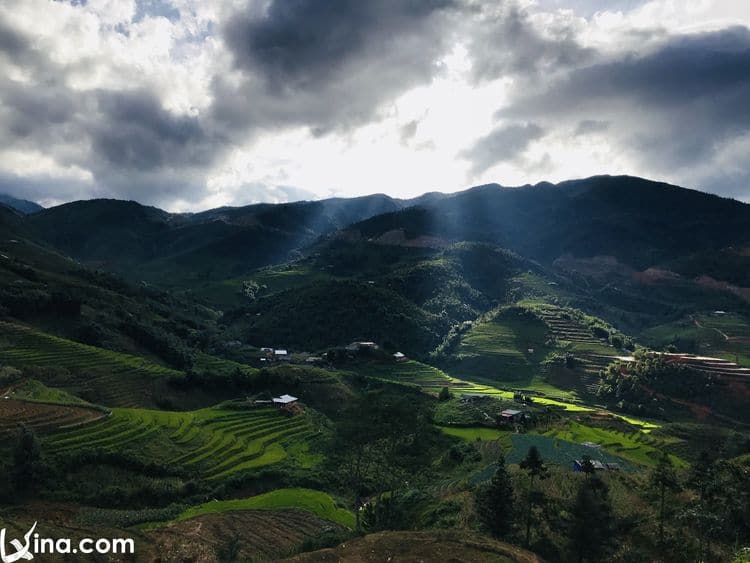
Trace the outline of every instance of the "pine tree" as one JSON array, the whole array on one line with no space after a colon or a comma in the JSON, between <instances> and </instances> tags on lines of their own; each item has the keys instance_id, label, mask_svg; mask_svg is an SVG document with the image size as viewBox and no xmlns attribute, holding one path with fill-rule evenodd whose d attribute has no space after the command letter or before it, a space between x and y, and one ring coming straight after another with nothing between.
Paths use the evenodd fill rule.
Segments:
<instances>
[{"instance_id":1,"label":"pine tree","mask_svg":"<svg viewBox=\"0 0 750 563\"><path fill-rule=\"evenodd\" d=\"M12 476L13 482L17 490L22 493L31 491L36 485L39 479L41 471L41 458L39 444L36 436L33 431L24 425L20 425L17 442L13 454L13 461Z\"/></svg>"},{"instance_id":2,"label":"pine tree","mask_svg":"<svg viewBox=\"0 0 750 563\"><path fill-rule=\"evenodd\" d=\"M531 446L528 451L526 457L521 461L520 466L528 475L530 479L527 494L526 523L526 545L530 545L531 523L532 511L535 493L534 486L535 479L545 480L549 475L549 471L535 446Z\"/></svg>"},{"instance_id":3,"label":"pine tree","mask_svg":"<svg viewBox=\"0 0 750 563\"><path fill-rule=\"evenodd\" d=\"M491 480L476 491L475 496L477 515L480 521L490 532L495 537L506 537L513 526L514 510L514 493L511 479L506 467L504 458L501 456L498 462L498 466Z\"/></svg>"},{"instance_id":4,"label":"pine tree","mask_svg":"<svg viewBox=\"0 0 750 563\"><path fill-rule=\"evenodd\" d=\"M658 492L660 501L659 506L659 542L663 545L664 537L665 504L667 493L672 491L676 491L680 488L679 483L670 459L665 453L657 465L652 472L651 477L651 487Z\"/></svg>"},{"instance_id":5,"label":"pine tree","mask_svg":"<svg viewBox=\"0 0 750 563\"><path fill-rule=\"evenodd\" d=\"M575 499L570 511L571 517L569 538L571 551L579 563L585 561L605 561L614 543L615 530L613 514L607 486L599 477L595 476L581 482Z\"/></svg>"}]
</instances>

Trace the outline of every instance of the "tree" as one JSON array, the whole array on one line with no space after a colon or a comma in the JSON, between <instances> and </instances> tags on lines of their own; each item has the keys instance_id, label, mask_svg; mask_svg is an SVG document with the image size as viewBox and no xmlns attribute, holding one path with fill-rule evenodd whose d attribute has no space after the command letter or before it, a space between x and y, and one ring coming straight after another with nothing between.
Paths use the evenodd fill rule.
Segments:
<instances>
[{"instance_id":1,"label":"tree","mask_svg":"<svg viewBox=\"0 0 750 563\"><path fill-rule=\"evenodd\" d=\"M438 398L441 402L449 400L452 396L452 394L449 388L447 387L443 387L439 393Z\"/></svg>"},{"instance_id":2,"label":"tree","mask_svg":"<svg viewBox=\"0 0 750 563\"><path fill-rule=\"evenodd\" d=\"M697 528L699 543L699 557L703 558L707 548L706 544L709 537L719 526L719 520L713 509L713 503L716 490L716 468L708 453L703 450L696 463L692 466L687 485L699 494L697 503L686 511L683 516Z\"/></svg>"},{"instance_id":3,"label":"tree","mask_svg":"<svg viewBox=\"0 0 750 563\"><path fill-rule=\"evenodd\" d=\"M570 512L569 548L579 562L587 561L606 561L614 542L615 531L613 514L607 486L599 477L595 476L581 482Z\"/></svg>"},{"instance_id":4,"label":"tree","mask_svg":"<svg viewBox=\"0 0 750 563\"><path fill-rule=\"evenodd\" d=\"M651 474L650 483L652 488L658 492L659 496L659 543L663 545L664 539L665 503L667 493L679 490L680 486L670 459L665 452Z\"/></svg>"},{"instance_id":5,"label":"tree","mask_svg":"<svg viewBox=\"0 0 750 563\"><path fill-rule=\"evenodd\" d=\"M394 522L397 495L414 475L418 475L421 469L430 462L428 449L435 430L428 422L429 418L416 400L412 397L382 392L372 392L360 396L339 418L330 458L335 467L336 474L341 476L355 497L354 510L357 517L357 530L361 529L360 510L366 497L375 495L379 506L371 508L368 523L371 528L388 529Z\"/></svg>"},{"instance_id":6,"label":"tree","mask_svg":"<svg viewBox=\"0 0 750 563\"><path fill-rule=\"evenodd\" d=\"M595 468L589 455L583 455L581 463L581 471L588 477L592 476L595 472Z\"/></svg>"},{"instance_id":7,"label":"tree","mask_svg":"<svg viewBox=\"0 0 750 563\"><path fill-rule=\"evenodd\" d=\"M505 537L511 530L514 517L514 493L510 476L505 465L504 457L500 456L495 474L489 482L478 488L475 494L476 509L479 520L490 532L495 537Z\"/></svg>"},{"instance_id":8,"label":"tree","mask_svg":"<svg viewBox=\"0 0 750 563\"><path fill-rule=\"evenodd\" d=\"M17 490L22 493L31 491L36 486L41 475L41 458L39 444L36 436L33 431L24 425L20 425L18 436L13 455L12 480Z\"/></svg>"},{"instance_id":9,"label":"tree","mask_svg":"<svg viewBox=\"0 0 750 563\"><path fill-rule=\"evenodd\" d=\"M530 544L531 523L532 511L535 496L534 483L537 478L543 480L548 477L549 471L535 446L531 446L528 451L526 457L521 461L520 466L529 476L529 487L527 493L526 526L526 546Z\"/></svg>"},{"instance_id":10,"label":"tree","mask_svg":"<svg viewBox=\"0 0 750 563\"><path fill-rule=\"evenodd\" d=\"M252 280L243 281L242 288L242 292L244 296L248 298L251 302L256 300L257 295L261 288L259 284Z\"/></svg>"}]
</instances>

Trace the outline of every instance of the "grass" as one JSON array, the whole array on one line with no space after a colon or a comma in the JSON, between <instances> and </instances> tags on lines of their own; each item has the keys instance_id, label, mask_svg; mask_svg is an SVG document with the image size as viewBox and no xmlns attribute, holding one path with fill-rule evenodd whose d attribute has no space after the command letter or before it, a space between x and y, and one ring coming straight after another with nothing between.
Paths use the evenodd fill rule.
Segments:
<instances>
[{"instance_id":1,"label":"grass","mask_svg":"<svg viewBox=\"0 0 750 563\"><path fill-rule=\"evenodd\" d=\"M659 424L640 419L630 416L626 416L621 414L613 413L613 415L625 421L634 426L639 427L640 432L648 434L653 430L663 427Z\"/></svg>"},{"instance_id":2,"label":"grass","mask_svg":"<svg viewBox=\"0 0 750 563\"><path fill-rule=\"evenodd\" d=\"M750 322L742 316L735 314L729 314L722 316L717 316L710 314L701 314L692 318L688 317L675 322L656 326L644 331L640 336L644 341L655 348L659 349L670 343L674 343L680 351L688 352L717 357L736 362L743 367L750 367L750 353L747 342L750 337Z\"/></svg>"},{"instance_id":3,"label":"grass","mask_svg":"<svg viewBox=\"0 0 750 563\"><path fill-rule=\"evenodd\" d=\"M240 472L281 462L288 454L284 446L309 437L313 434L310 422L304 415L288 418L275 409L248 409L240 410L212 408L186 412L170 412L142 409L114 409L106 419L67 431L58 432L44 441L45 450L51 455L66 455L90 449L121 452L126 451L149 456L162 463L183 468L204 479L215 480Z\"/></svg>"},{"instance_id":4,"label":"grass","mask_svg":"<svg viewBox=\"0 0 750 563\"><path fill-rule=\"evenodd\" d=\"M13 385L12 398L26 401L52 404L67 405L90 406L89 403L63 390L48 387L36 380L28 379L17 385Z\"/></svg>"},{"instance_id":5,"label":"grass","mask_svg":"<svg viewBox=\"0 0 750 563\"><path fill-rule=\"evenodd\" d=\"M510 431L484 427L450 427L440 426L439 428L443 433L471 442L478 440L488 441L493 440L501 440L503 443L508 442L511 433Z\"/></svg>"},{"instance_id":6,"label":"grass","mask_svg":"<svg viewBox=\"0 0 750 563\"><path fill-rule=\"evenodd\" d=\"M208 502L188 509L179 515L175 521L188 520L202 515L245 510L262 510L301 509L312 513L322 518L350 528L355 527L355 516L351 511L338 507L331 496L321 491L302 488L286 488L276 490L263 494L243 499Z\"/></svg>"},{"instance_id":7,"label":"grass","mask_svg":"<svg viewBox=\"0 0 750 563\"><path fill-rule=\"evenodd\" d=\"M234 307L249 300L242 294L243 282L251 280L256 282L261 288L259 296L265 297L289 289L299 288L316 282L336 279L332 275L303 266L296 266L292 268L276 268L263 270L243 277L193 284L191 290L198 297L220 307Z\"/></svg>"},{"instance_id":8,"label":"grass","mask_svg":"<svg viewBox=\"0 0 750 563\"><path fill-rule=\"evenodd\" d=\"M575 443L590 442L600 444L605 451L623 458L637 465L646 466L654 466L658 461L667 442L662 439L653 438L642 432L627 433L614 430L589 426L573 421L569 421L562 426L543 432L543 435ZM669 454L674 465L681 468L688 466L687 462L676 456Z\"/></svg>"}]
</instances>

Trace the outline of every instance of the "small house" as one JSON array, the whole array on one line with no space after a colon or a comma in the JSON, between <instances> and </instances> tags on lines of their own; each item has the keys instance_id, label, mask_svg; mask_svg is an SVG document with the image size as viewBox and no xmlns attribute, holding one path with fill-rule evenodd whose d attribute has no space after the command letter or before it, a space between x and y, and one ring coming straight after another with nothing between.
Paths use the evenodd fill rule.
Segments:
<instances>
[{"instance_id":1,"label":"small house","mask_svg":"<svg viewBox=\"0 0 750 563\"><path fill-rule=\"evenodd\" d=\"M305 363L312 365L316 365L324 363L324 359L322 357L316 356L309 356L305 359Z\"/></svg>"},{"instance_id":2,"label":"small house","mask_svg":"<svg viewBox=\"0 0 750 563\"><path fill-rule=\"evenodd\" d=\"M277 360L288 360L291 358L290 357L287 350L285 349L275 349L273 352L274 358Z\"/></svg>"},{"instance_id":3,"label":"small house","mask_svg":"<svg viewBox=\"0 0 750 563\"><path fill-rule=\"evenodd\" d=\"M262 359L263 358L269 360L274 358L274 349L269 347L262 347L260 350Z\"/></svg>"},{"instance_id":4,"label":"small house","mask_svg":"<svg viewBox=\"0 0 750 563\"><path fill-rule=\"evenodd\" d=\"M595 471L607 471L609 468L606 466L610 464L605 464L598 460L592 460L588 460L591 465ZM584 472L584 459L578 460L573 460L573 472ZM616 465L615 463L611 465Z\"/></svg>"},{"instance_id":5,"label":"small house","mask_svg":"<svg viewBox=\"0 0 750 563\"><path fill-rule=\"evenodd\" d=\"M398 362L404 362L408 360L408 359L405 354L401 352L397 352L393 354L393 358Z\"/></svg>"},{"instance_id":6,"label":"small house","mask_svg":"<svg viewBox=\"0 0 750 563\"><path fill-rule=\"evenodd\" d=\"M287 394L285 394L278 397L274 397L272 400L275 405L283 408L287 408L293 406L298 400L298 398Z\"/></svg>"},{"instance_id":7,"label":"small house","mask_svg":"<svg viewBox=\"0 0 750 563\"><path fill-rule=\"evenodd\" d=\"M505 422L515 423L522 422L525 418L525 414L523 411L512 409L505 409L500 414L500 419Z\"/></svg>"},{"instance_id":8,"label":"small house","mask_svg":"<svg viewBox=\"0 0 750 563\"><path fill-rule=\"evenodd\" d=\"M345 348L350 351L358 351L367 349L368 350L377 350L378 348L377 343L370 341L363 341L359 342L354 342Z\"/></svg>"}]
</instances>

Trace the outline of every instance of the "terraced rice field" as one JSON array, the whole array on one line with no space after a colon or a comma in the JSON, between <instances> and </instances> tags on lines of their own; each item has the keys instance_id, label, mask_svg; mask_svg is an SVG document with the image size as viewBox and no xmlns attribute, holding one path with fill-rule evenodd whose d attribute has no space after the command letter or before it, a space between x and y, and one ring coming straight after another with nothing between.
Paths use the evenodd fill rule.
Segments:
<instances>
[{"instance_id":1,"label":"terraced rice field","mask_svg":"<svg viewBox=\"0 0 750 563\"><path fill-rule=\"evenodd\" d=\"M155 378L170 376L181 376L181 372L148 361L142 358L86 345L44 333L22 325L0 321L0 362L19 367L28 365L42 367L63 368L70 373L55 375L55 381L44 381L57 386L64 386L78 395L95 394L100 402L108 406L122 406L129 407L147 404L152 384Z\"/></svg>"},{"instance_id":2,"label":"terraced rice field","mask_svg":"<svg viewBox=\"0 0 750 563\"><path fill-rule=\"evenodd\" d=\"M210 513L188 520L172 523L168 526L147 530L146 535L156 546L155 553L149 559L155 559L167 552L173 561L216 561L216 552L233 539L239 538L237 561L276 561L292 553L307 539L318 536L327 531L338 529L338 525L309 511L297 509L281 509L277 510L246 510Z\"/></svg>"},{"instance_id":3,"label":"terraced rice field","mask_svg":"<svg viewBox=\"0 0 750 563\"><path fill-rule=\"evenodd\" d=\"M581 367L581 385L589 394L595 394L598 386L599 373L615 360L618 354L613 347L595 337L589 329L562 309L553 305L545 304L535 307L535 312L549 328L550 334L567 350L574 354Z\"/></svg>"},{"instance_id":4,"label":"terraced rice field","mask_svg":"<svg viewBox=\"0 0 750 563\"><path fill-rule=\"evenodd\" d=\"M494 428L482 427L453 427L441 426L440 429L443 433L471 442L478 440L499 440L505 443L510 438L511 432L507 430L502 430Z\"/></svg>"},{"instance_id":5,"label":"terraced rice field","mask_svg":"<svg viewBox=\"0 0 750 563\"><path fill-rule=\"evenodd\" d=\"M548 352L545 347L546 326L535 318L511 310L499 312L494 318L476 323L462 338L456 354L456 363L451 365L451 372L460 377L509 382L529 382L538 371L538 365L544 358Z\"/></svg>"},{"instance_id":6,"label":"terraced rice field","mask_svg":"<svg viewBox=\"0 0 750 563\"><path fill-rule=\"evenodd\" d=\"M257 370L247 365L237 362L202 353L198 353L196 357L194 368L198 371L202 371L220 375L231 375L239 370L242 374L251 374L256 372Z\"/></svg>"},{"instance_id":7,"label":"terraced rice field","mask_svg":"<svg viewBox=\"0 0 750 563\"><path fill-rule=\"evenodd\" d=\"M190 519L207 514L227 512L231 511L297 509L308 511L320 517L344 526L353 527L355 523L355 518L351 511L338 507L333 499L326 493L312 489L298 488L287 488L274 490L263 494L243 499L208 502L188 509L177 518L178 521Z\"/></svg>"},{"instance_id":8,"label":"terraced rice field","mask_svg":"<svg viewBox=\"0 0 750 563\"><path fill-rule=\"evenodd\" d=\"M287 417L274 409L206 409L189 412L170 412L140 409L114 409L110 417L70 431L59 432L45 440L45 450L52 455L63 455L86 449L113 451L135 450L148 452L161 461L188 469L205 479L218 479L234 473L268 465L281 461L288 455L283 445L288 442L303 440L314 434L306 416Z\"/></svg>"},{"instance_id":9,"label":"terraced rice field","mask_svg":"<svg viewBox=\"0 0 750 563\"><path fill-rule=\"evenodd\" d=\"M22 401L0 397L0 433L14 432L22 424L40 433L52 431L61 428L74 426L89 423L105 416L104 412L94 409L75 406L55 405Z\"/></svg>"},{"instance_id":10,"label":"terraced rice field","mask_svg":"<svg viewBox=\"0 0 750 563\"><path fill-rule=\"evenodd\" d=\"M402 362L364 362L355 366L354 371L368 376L401 383L416 385L428 392L439 392L441 388L446 386L451 387L453 383L452 379L440 369L414 360Z\"/></svg>"}]
</instances>

